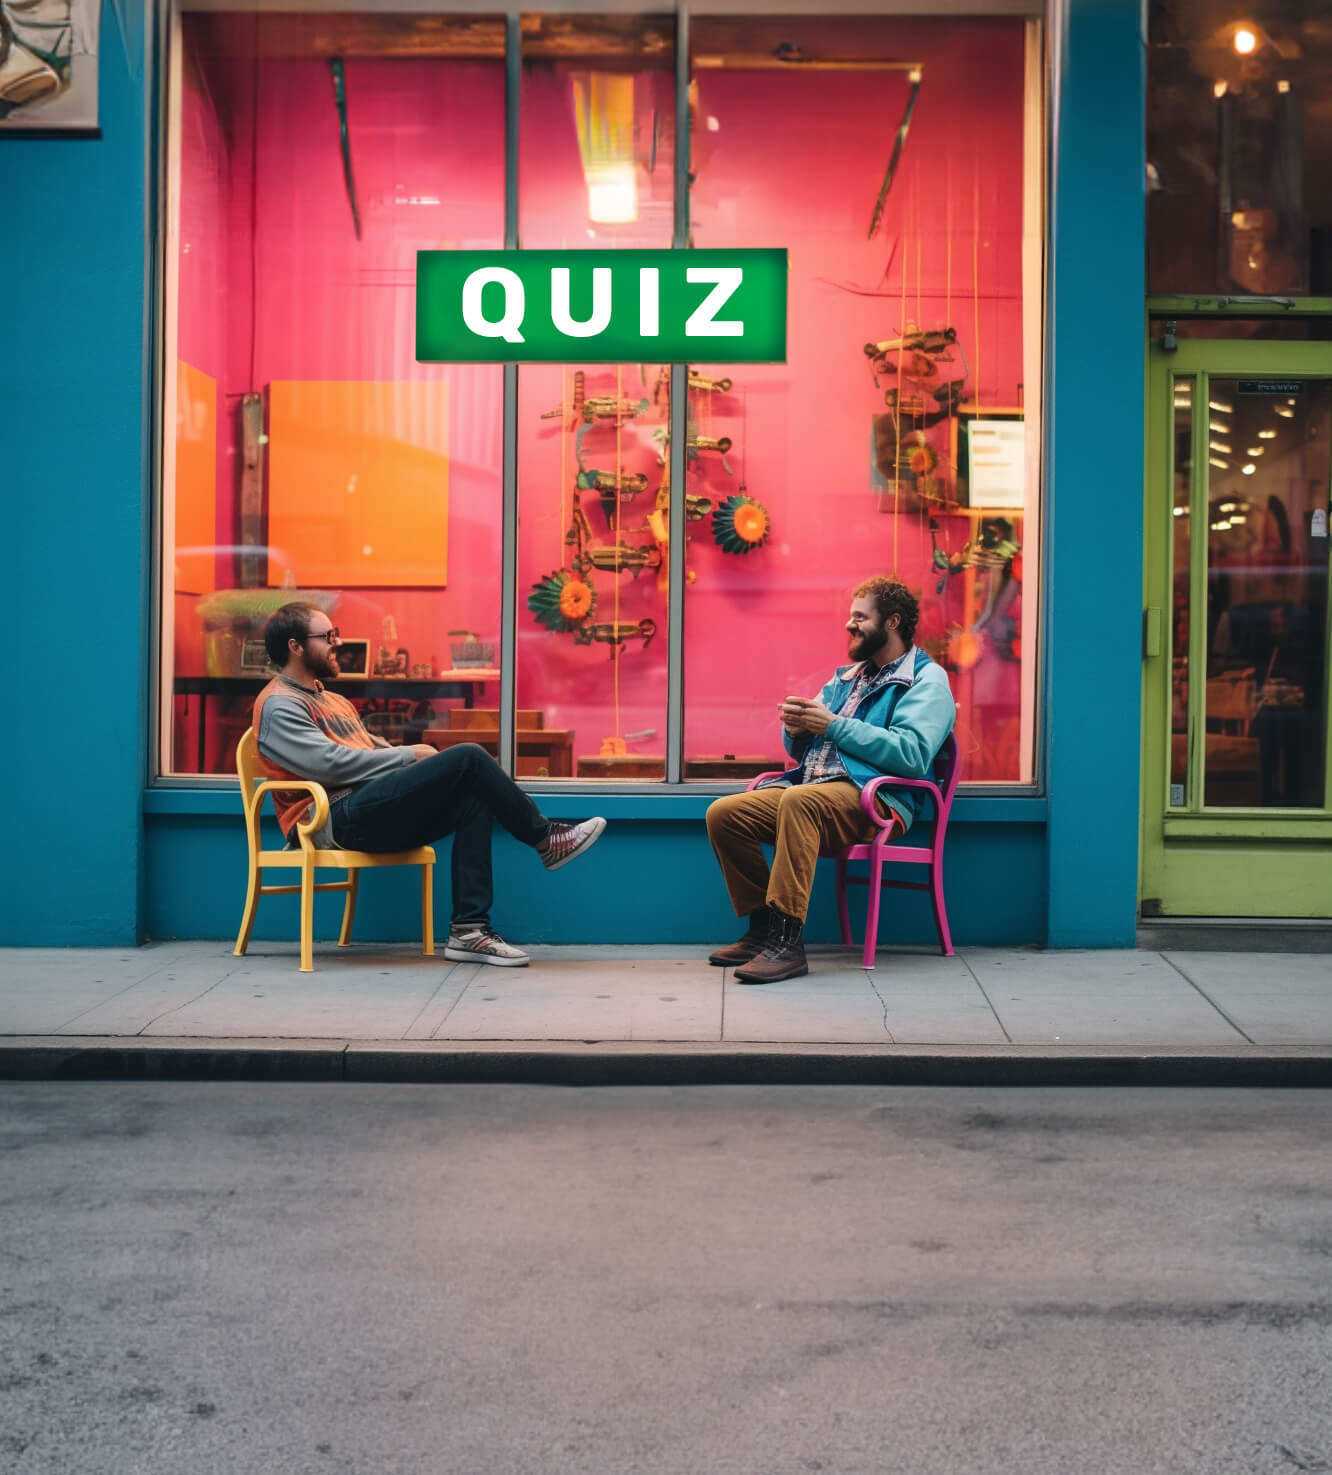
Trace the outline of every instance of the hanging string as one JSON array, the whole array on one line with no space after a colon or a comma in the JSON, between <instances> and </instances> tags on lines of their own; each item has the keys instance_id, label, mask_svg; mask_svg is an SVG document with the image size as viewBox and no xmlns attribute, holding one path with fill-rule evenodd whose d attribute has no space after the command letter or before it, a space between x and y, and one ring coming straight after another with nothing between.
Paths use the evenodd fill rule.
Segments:
<instances>
[{"instance_id":1,"label":"hanging string","mask_svg":"<svg viewBox=\"0 0 1332 1475\"><path fill-rule=\"evenodd\" d=\"M920 232L919 183L919 170L913 164L911 198L912 214L916 236L915 305L915 318L917 326L923 330L921 299L921 262L922 254Z\"/></svg>"},{"instance_id":2,"label":"hanging string","mask_svg":"<svg viewBox=\"0 0 1332 1475\"><path fill-rule=\"evenodd\" d=\"M620 541L622 473L622 426L621 403L623 392L623 365L616 366L615 450L615 482L614 543L618 549ZM613 669L614 734L618 740L622 735L620 701L620 671L622 648L612 642L611 649L614 654ZM612 639L619 634L621 580L618 570L614 579L613 626Z\"/></svg>"},{"instance_id":3,"label":"hanging string","mask_svg":"<svg viewBox=\"0 0 1332 1475\"><path fill-rule=\"evenodd\" d=\"M903 341L905 334L905 309L908 263L910 241L907 232L907 219L903 211L902 224L903 251L900 273L899 330L897 358L897 402L894 415L895 445L893 494L893 577L898 578L901 449L901 426L905 393L903 377Z\"/></svg>"},{"instance_id":4,"label":"hanging string","mask_svg":"<svg viewBox=\"0 0 1332 1475\"><path fill-rule=\"evenodd\" d=\"M972 213L975 219L975 228L971 238L971 264L972 322L977 340L977 391L974 396L977 403L977 414L981 413L981 156L972 154Z\"/></svg>"},{"instance_id":5,"label":"hanging string","mask_svg":"<svg viewBox=\"0 0 1332 1475\"><path fill-rule=\"evenodd\" d=\"M556 567L563 568L568 556L564 541L565 531L569 526L569 518L565 516L566 499L568 495L567 454L568 431L561 413L559 422L560 426L560 516L557 534L559 541ZM562 411L569 407L570 402L567 365L561 369L560 388L561 396L560 403Z\"/></svg>"}]
</instances>

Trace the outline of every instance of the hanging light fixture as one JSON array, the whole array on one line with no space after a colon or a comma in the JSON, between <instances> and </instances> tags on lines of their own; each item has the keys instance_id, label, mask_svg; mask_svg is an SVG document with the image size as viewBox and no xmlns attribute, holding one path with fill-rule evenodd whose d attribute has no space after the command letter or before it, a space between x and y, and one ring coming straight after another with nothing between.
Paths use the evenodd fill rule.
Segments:
<instances>
[{"instance_id":1,"label":"hanging light fixture","mask_svg":"<svg viewBox=\"0 0 1332 1475\"><path fill-rule=\"evenodd\" d=\"M632 223L638 219L638 184L634 145L634 76L594 72L572 78L576 129L588 198L588 218L591 223L611 225Z\"/></svg>"}]
</instances>

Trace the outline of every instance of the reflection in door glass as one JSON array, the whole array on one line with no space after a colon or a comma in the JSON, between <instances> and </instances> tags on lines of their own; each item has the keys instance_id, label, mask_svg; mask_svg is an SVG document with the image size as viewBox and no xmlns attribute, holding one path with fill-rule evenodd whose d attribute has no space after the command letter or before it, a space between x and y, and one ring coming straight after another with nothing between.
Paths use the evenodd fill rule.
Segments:
<instances>
[{"instance_id":1,"label":"reflection in door glass","mask_svg":"<svg viewBox=\"0 0 1332 1475\"><path fill-rule=\"evenodd\" d=\"M1213 379L1208 382L1209 460L1205 804L1224 807L1321 808L1324 788L1328 489L1332 388L1327 381Z\"/></svg>"},{"instance_id":2,"label":"reflection in door glass","mask_svg":"<svg viewBox=\"0 0 1332 1475\"><path fill-rule=\"evenodd\" d=\"M1193 377L1177 377L1173 379L1172 502L1172 597L1170 649L1172 662L1170 778L1169 806L1180 807L1188 803L1188 678L1190 615L1190 490L1192 461Z\"/></svg>"}]
</instances>

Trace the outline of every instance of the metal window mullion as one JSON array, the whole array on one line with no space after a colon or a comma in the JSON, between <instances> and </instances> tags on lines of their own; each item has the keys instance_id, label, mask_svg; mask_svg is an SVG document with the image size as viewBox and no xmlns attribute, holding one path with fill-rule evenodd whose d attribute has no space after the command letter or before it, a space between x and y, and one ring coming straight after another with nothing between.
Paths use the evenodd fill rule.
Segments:
<instances>
[{"instance_id":1,"label":"metal window mullion","mask_svg":"<svg viewBox=\"0 0 1332 1475\"><path fill-rule=\"evenodd\" d=\"M503 367L501 555L501 602L498 760L505 773L515 773L516 721L515 717L518 494L517 455L518 368L514 362ZM521 34L519 14L506 15L505 168L505 249L518 247L518 153L521 75Z\"/></svg>"},{"instance_id":2,"label":"metal window mullion","mask_svg":"<svg viewBox=\"0 0 1332 1475\"><path fill-rule=\"evenodd\" d=\"M1194 379L1190 480L1190 562L1187 732L1188 736L1188 809L1198 813L1204 808L1206 691L1209 494L1209 426L1208 419L1209 375L1199 372Z\"/></svg>"},{"instance_id":3,"label":"metal window mullion","mask_svg":"<svg viewBox=\"0 0 1332 1475\"><path fill-rule=\"evenodd\" d=\"M668 672L665 775L667 783L681 783L683 767L684 665L684 620L687 439L688 403L688 365L672 364L670 371L670 416L669 475L671 490L669 517ZM677 11L675 43L675 115L673 249L685 249L689 239L689 20L687 6L681 4Z\"/></svg>"}]
</instances>

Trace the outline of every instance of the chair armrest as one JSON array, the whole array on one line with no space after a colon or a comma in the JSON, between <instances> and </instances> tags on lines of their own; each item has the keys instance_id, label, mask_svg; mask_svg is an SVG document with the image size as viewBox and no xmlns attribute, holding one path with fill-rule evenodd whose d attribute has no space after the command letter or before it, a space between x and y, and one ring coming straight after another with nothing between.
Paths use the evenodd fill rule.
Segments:
<instances>
[{"instance_id":1,"label":"chair armrest","mask_svg":"<svg viewBox=\"0 0 1332 1475\"><path fill-rule=\"evenodd\" d=\"M860 799L863 811L876 826L883 829L890 828L896 817L891 813L886 819L879 811L874 801L879 789L885 785L926 789L934 798L937 818L943 811L943 799L938 784L931 780L902 778L889 775L884 775L870 781L861 791Z\"/></svg>"},{"instance_id":2,"label":"chair armrest","mask_svg":"<svg viewBox=\"0 0 1332 1475\"><path fill-rule=\"evenodd\" d=\"M780 777L784 771L782 770L773 770L758 775L753 778L747 786L747 791L753 791L762 781L773 778Z\"/></svg>"},{"instance_id":3,"label":"chair armrest","mask_svg":"<svg viewBox=\"0 0 1332 1475\"><path fill-rule=\"evenodd\" d=\"M313 849L309 837L327 822L329 814L329 801L324 786L317 781L292 780L265 780L254 789L248 808L248 814L256 824L255 838L257 850L257 821L264 794L273 791L303 791L311 795L314 802L313 816L307 821L297 821L298 838L302 849Z\"/></svg>"}]
</instances>

